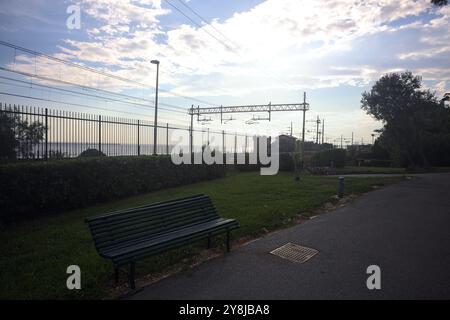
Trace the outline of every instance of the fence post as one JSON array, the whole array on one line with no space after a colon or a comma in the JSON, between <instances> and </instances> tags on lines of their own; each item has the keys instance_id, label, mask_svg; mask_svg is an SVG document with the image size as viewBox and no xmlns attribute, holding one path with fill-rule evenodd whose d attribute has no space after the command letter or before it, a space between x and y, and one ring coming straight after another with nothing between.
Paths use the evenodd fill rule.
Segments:
<instances>
[{"instance_id":1,"label":"fence post","mask_svg":"<svg viewBox=\"0 0 450 320\"><path fill-rule=\"evenodd\" d=\"M99 136L98 145L99 152L101 152L101 115L99 115L98 124L98 132Z\"/></svg>"},{"instance_id":2,"label":"fence post","mask_svg":"<svg viewBox=\"0 0 450 320\"><path fill-rule=\"evenodd\" d=\"M245 147L244 154L248 153L247 152L247 134L245 134Z\"/></svg>"},{"instance_id":3,"label":"fence post","mask_svg":"<svg viewBox=\"0 0 450 320\"><path fill-rule=\"evenodd\" d=\"M259 147L260 137L258 136L256 136L256 160L258 165L259 163L259 149L260 151Z\"/></svg>"},{"instance_id":4,"label":"fence post","mask_svg":"<svg viewBox=\"0 0 450 320\"><path fill-rule=\"evenodd\" d=\"M190 153L191 159L192 161L193 153L193 104L191 107L191 114L190 131Z\"/></svg>"},{"instance_id":5,"label":"fence post","mask_svg":"<svg viewBox=\"0 0 450 320\"><path fill-rule=\"evenodd\" d=\"M45 159L48 160L48 110L49 109L45 108Z\"/></svg>"},{"instance_id":6,"label":"fence post","mask_svg":"<svg viewBox=\"0 0 450 320\"><path fill-rule=\"evenodd\" d=\"M138 118L137 123L137 153L139 157L140 154L140 132L139 134L140 130L140 121Z\"/></svg>"},{"instance_id":7,"label":"fence post","mask_svg":"<svg viewBox=\"0 0 450 320\"><path fill-rule=\"evenodd\" d=\"M169 152L169 123L167 123L166 126L166 153L168 156Z\"/></svg>"},{"instance_id":8,"label":"fence post","mask_svg":"<svg viewBox=\"0 0 450 320\"><path fill-rule=\"evenodd\" d=\"M225 164L226 157L226 153L225 138L225 132L226 131L222 130L222 144L223 160L224 162L223 163Z\"/></svg>"},{"instance_id":9,"label":"fence post","mask_svg":"<svg viewBox=\"0 0 450 320\"><path fill-rule=\"evenodd\" d=\"M338 190L337 195L339 198L343 198L344 194L345 182L345 178L341 176L339 177L338 178Z\"/></svg>"}]
</instances>

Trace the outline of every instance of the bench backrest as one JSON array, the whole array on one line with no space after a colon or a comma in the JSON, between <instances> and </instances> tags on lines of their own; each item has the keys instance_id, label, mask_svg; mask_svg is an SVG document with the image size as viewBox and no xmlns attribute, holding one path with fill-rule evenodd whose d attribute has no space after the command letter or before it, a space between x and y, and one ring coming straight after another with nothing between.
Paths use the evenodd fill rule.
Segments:
<instances>
[{"instance_id":1,"label":"bench backrest","mask_svg":"<svg viewBox=\"0 0 450 320\"><path fill-rule=\"evenodd\" d=\"M101 252L101 249L127 242L147 238L151 238L170 231L174 231L189 225L193 225L219 218L218 214L209 196L205 195L197 195L189 197L123 210L91 218L87 218L86 221L89 225L97 250Z\"/></svg>"}]
</instances>

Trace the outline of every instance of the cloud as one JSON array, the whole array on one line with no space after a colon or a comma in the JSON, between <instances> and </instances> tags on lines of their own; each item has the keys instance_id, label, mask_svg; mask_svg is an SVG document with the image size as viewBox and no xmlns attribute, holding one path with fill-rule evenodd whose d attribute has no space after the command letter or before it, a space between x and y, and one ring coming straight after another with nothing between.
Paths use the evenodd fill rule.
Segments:
<instances>
[{"instance_id":1,"label":"cloud","mask_svg":"<svg viewBox=\"0 0 450 320\"><path fill-rule=\"evenodd\" d=\"M433 10L428 0L376 0L358 1L348 0L313 1L309 0L268 0L244 12L236 13L226 19L213 19L210 25L199 27L186 24L178 24L173 27L164 26L160 20L165 16L178 13L162 7L161 1L141 0L80 0L83 12L94 20L86 31L88 40L66 39L60 47L61 55L76 62L93 63L124 77L146 83L153 83L155 67L148 62L154 58L161 60L161 84L172 88L177 92L193 96L236 96L254 93L259 96L267 92L334 87L343 85L366 86L387 70L413 69L415 62L427 58L429 62L425 69L439 68L433 59L448 55L450 6ZM383 41L371 52L361 53L358 41L382 34L388 34L402 42L402 36L413 32L419 35L417 43L406 43L400 48L383 47ZM426 23L422 17L425 12L432 17ZM383 56L385 60L381 65L376 56ZM435 74L434 78L441 83L444 79ZM227 49L222 42L234 49ZM211 34L221 40L214 39Z\"/></svg>"}]
</instances>

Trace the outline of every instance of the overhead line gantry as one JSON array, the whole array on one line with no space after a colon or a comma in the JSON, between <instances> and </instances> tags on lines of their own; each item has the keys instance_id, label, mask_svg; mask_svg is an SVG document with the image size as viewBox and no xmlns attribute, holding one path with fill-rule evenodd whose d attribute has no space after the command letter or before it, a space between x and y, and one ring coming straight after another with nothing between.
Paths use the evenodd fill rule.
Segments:
<instances>
[{"instance_id":1,"label":"overhead line gantry","mask_svg":"<svg viewBox=\"0 0 450 320\"><path fill-rule=\"evenodd\" d=\"M246 113L267 112L269 117L260 120L271 120L271 112L282 112L303 111L302 143L304 144L305 134L305 112L309 110L309 103L306 102L306 93L305 91L302 103L295 103L273 104L270 101L269 104L228 106L212 107L204 107L200 108L199 106L195 107L193 105L188 109L188 113L191 117L191 128L190 132L191 146L192 144L193 120L195 115L197 116L197 120L199 120L201 115L212 114L220 114L221 122L223 124L223 114L232 113ZM302 160L303 158L303 148L302 146Z\"/></svg>"}]
</instances>

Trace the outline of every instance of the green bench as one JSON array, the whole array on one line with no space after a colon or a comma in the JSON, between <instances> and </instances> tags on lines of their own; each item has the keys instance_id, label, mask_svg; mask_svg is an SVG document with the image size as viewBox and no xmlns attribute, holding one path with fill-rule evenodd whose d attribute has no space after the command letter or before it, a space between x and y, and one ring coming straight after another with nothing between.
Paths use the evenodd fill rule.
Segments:
<instances>
[{"instance_id":1,"label":"green bench","mask_svg":"<svg viewBox=\"0 0 450 320\"><path fill-rule=\"evenodd\" d=\"M119 271L129 265L128 279L131 288L135 289L135 262L144 258L203 239L208 239L208 247L209 249L211 236L226 232L226 241L227 253L230 249L230 231L239 227L239 223L235 220L220 217L209 196L205 195L195 195L189 197L122 210L86 219L92 235L97 252L102 257L113 261L116 284L119 278Z\"/></svg>"}]
</instances>

